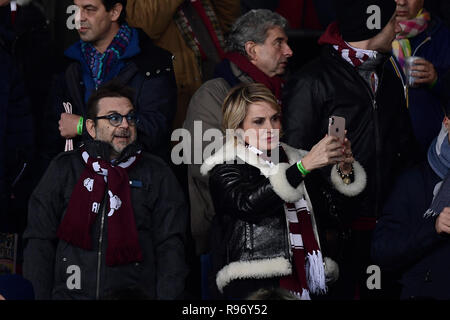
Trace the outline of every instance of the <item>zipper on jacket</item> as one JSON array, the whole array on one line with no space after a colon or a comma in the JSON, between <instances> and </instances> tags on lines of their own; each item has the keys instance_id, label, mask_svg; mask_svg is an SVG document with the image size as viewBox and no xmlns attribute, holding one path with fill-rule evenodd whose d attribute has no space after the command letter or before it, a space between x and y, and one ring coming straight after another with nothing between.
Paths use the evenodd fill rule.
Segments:
<instances>
[{"instance_id":1,"label":"zipper on jacket","mask_svg":"<svg viewBox=\"0 0 450 320\"><path fill-rule=\"evenodd\" d=\"M381 195L380 195L382 183L381 178L381 139L379 130L379 126L378 107L376 99L378 94L378 88L380 88L383 81L384 75L385 66L386 62L385 62L382 69L380 77L379 86L373 96L373 100L375 131L376 158L376 189L375 215L378 217L381 198Z\"/></svg>"},{"instance_id":2,"label":"zipper on jacket","mask_svg":"<svg viewBox=\"0 0 450 320\"><path fill-rule=\"evenodd\" d=\"M406 104L407 110L409 107L409 96L408 87L404 78L403 77L403 73L400 69L400 67L397 63L393 57L392 57L388 60L390 60L393 67L399 79L401 80L404 91L405 101L406 99Z\"/></svg>"},{"instance_id":3,"label":"zipper on jacket","mask_svg":"<svg viewBox=\"0 0 450 320\"><path fill-rule=\"evenodd\" d=\"M409 94L408 85L406 84L406 80L403 77L403 71L398 65L393 57L390 58L390 59L398 76L402 82L407 108L409 108ZM429 41L431 41L431 36L429 36L425 39L424 39L414 51L412 55L413 56L415 56L419 48Z\"/></svg>"},{"instance_id":4,"label":"zipper on jacket","mask_svg":"<svg viewBox=\"0 0 450 320\"><path fill-rule=\"evenodd\" d=\"M106 211L106 207L107 201L106 203L107 192L106 194L103 203L101 212L101 216L100 231L98 242L97 263L97 268L96 289L96 300L99 300L100 296L100 276L101 272L102 250L103 234Z\"/></svg>"},{"instance_id":5,"label":"zipper on jacket","mask_svg":"<svg viewBox=\"0 0 450 320\"><path fill-rule=\"evenodd\" d=\"M379 204L379 198L380 198L379 194L381 187L381 178L380 171L381 167L380 162L380 151L381 149L378 120L379 122L378 113L378 108L377 103L375 97L373 101L372 100L373 106L374 112L373 112L375 131L375 145L376 151L375 149L376 156L375 160L376 164L376 186L375 195L376 199L375 206L375 215L378 216Z\"/></svg>"},{"instance_id":6,"label":"zipper on jacket","mask_svg":"<svg viewBox=\"0 0 450 320\"><path fill-rule=\"evenodd\" d=\"M378 216L379 205L381 184L381 178L380 171L381 167L380 162L381 143L380 139L379 130L378 107L376 99L377 99L378 90L381 86L384 76L384 72L385 62L381 70L380 81L379 79L378 87L375 93L373 93L370 87L366 83L364 79L358 74L359 81L362 83L368 93L372 103L373 117L374 121L375 141L375 159L376 171L375 200L375 215Z\"/></svg>"},{"instance_id":7,"label":"zipper on jacket","mask_svg":"<svg viewBox=\"0 0 450 320\"><path fill-rule=\"evenodd\" d=\"M415 56L419 48L423 45L429 41L431 41L431 36L429 36L425 39L424 39L414 51L412 55L413 56Z\"/></svg>"},{"instance_id":8,"label":"zipper on jacket","mask_svg":"<svg viewBox=\"0 0 450 320\"><path fill-rule=\"evenodd\" d=\"M18 182L22 176L27 166L27 165L26 161L23 165L23 166L21 170L16 177L11 185L12 188L15 187L15 186Z\"/></svg>"}]
</instances>

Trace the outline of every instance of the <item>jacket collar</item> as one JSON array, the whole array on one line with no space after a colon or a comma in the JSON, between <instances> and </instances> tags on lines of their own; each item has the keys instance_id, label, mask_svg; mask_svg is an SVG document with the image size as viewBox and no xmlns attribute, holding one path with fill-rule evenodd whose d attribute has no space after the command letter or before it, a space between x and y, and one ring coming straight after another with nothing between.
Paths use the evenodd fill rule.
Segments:
<instances>
[{"instance_id":1,"label":"jacket collar","mask_svg":"<svg viewBox=\"0 0 450 320\"><path fill-rule=\"evenodd\" d=\"M110 158L111 146L107 143L102 141L96 140L91 140L86 141L83 146L91 157L99 158L105 161L110 162ZM122 152L119 156L114 162L116 163L120 163L125 161L132 156L135 156L141 148L139 144L136 142L127 146Z\"/></svg>"},{"instance_id":2,"label":"jacket collar","mask_svg":"<svg viewBox=\"0 0 450 320\"><path fill-rule=\"evenodd\" d=\"M139 38L137 30L135 28L131 28L132 32L130 42L123 55L119 59L128 59L138 55L141 51L139 44ZM69 58L79 61L81 63L85 63L82 53L81 48L82 40L80 40L66 50L64 54Z\"/></svg>"}]
</instances>

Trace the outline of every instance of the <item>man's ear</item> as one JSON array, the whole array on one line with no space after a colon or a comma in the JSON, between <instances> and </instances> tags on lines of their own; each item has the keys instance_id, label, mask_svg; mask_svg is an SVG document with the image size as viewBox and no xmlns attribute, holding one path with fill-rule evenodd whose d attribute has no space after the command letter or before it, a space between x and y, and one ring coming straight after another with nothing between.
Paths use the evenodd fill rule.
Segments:
<instances>
[{"instance_id":1,"label":"man's ear","mask_svg":"<svg viewBox=\"0 0 450 320\"><path fill-rule=\"evenodd\" d=\"M90 136L95 140L96 136L95 125L95 121L91 119L87 119L86 122L86 129Z\"/></svg>"},{"instance_id":2,"label":"man's ear","mask_svg":"<svg viewBox=\"0 0 450 320\"><path fill-rule=\"evenodd\" d=\"M123 7L121 3L116 3L112 8L110 12L111 20L111 21L116 22L118 21L123 9Z\"/></svg>"},{"instance_id":3,"label":"man's ear","mask_svg":"<svg viewBox=\"0 0 450 320\"><path fill-rule=\"evenodd\" d=\"M257 56L256 53L256 48L257 44L255 42L251 41L247 41L245 44L245 50L250 61L255 60Z\"/></svg>"}]
</instances>

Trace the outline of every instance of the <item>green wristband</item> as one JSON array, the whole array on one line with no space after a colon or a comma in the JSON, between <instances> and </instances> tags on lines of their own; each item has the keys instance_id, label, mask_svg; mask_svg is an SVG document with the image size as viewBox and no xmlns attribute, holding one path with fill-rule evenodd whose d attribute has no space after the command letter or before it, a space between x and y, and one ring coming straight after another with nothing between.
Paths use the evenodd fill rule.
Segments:
<instances>
[{"instance_id":1,"label":"green wristband","mask_svg":"<svg viewBox=\"0 0 450 320\"><path fill-rule=\"evenodd\" d=\"M77 133L78 135L82 135L83 127L83 121L84 121L83 117L80 117L77 127Z\"/></svg>"},{"instance_id":2,"label":"green wristband","mask_svg":"<svg viewBox=\"0 0 450 320\"><path fill-rule=\"evenodd\" d=\"M298 163L297 161L297 167L299 171L300 171L303 176L305 176L309 173L311 172L307 170L306 170L303 165L301 161L301 159Z\"/></svg>"}]
</instances>

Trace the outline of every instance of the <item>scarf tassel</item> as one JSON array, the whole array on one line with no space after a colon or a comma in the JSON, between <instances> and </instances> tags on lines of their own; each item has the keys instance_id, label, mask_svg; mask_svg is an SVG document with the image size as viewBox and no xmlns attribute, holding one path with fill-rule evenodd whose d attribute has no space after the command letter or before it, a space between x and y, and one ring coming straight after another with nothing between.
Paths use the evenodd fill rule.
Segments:
<instances>
[{"instance_id":1,"label":"scarf tassel","mask_svg":"<svg viewBox=\"0 0 450 320\"><path fill-rule=\"evenodd\" d=\"M324 294L327 292L327 288L325 280L325 272L323 262L322 254L320 250L315 250L311 252L313 253L308 253L307 257L306 266L307 274L308 278L307 279L310 292L314 294Z\"/></svg>"},{"instance_id":2,"label":"scarf tassel","mask_svg":"<svg viewBox=\"0 0 450 320\"><path fill-rule=\"evenodd\" d=\"M303 288L302 293L300 297L300 300L311 300L309 293L310 292L306 289L304 289Z\"/></svg>"},{"instance_id":3,"label":"scarf tassel","mask_svg":"<svg viewBox=\"0 0 450 320\"><path fill-rule=\"evenodd\" d=\"M307 289L303 288L302 291L302 293L294 291L290 291L290 293L294 295L297 299L302 300L311 300L309 293L309 291Z\"/></svg>"}]
</instances>

